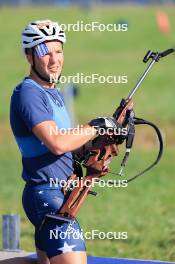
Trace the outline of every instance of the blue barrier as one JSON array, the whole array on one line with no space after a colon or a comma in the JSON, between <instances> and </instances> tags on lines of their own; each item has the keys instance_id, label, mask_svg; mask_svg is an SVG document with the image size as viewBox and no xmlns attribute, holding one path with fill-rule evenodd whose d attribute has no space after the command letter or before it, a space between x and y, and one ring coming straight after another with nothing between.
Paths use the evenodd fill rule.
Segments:
<instances>
[{"instance_id":1,"label":"blue barrier","mask_svg":"<svg viewBox=\"0 0 175 264\"><path fill-rule=\"evenodd\" d=\"M100 257L88 256L88 264L172 264L175 262L171 262L155 261L143 260L127 259L122 259L112 258ZM28 258L32 260L35 259L36 261L36 254L32 254L34 255L30 255Z\"/></svg>"}]
</instances>

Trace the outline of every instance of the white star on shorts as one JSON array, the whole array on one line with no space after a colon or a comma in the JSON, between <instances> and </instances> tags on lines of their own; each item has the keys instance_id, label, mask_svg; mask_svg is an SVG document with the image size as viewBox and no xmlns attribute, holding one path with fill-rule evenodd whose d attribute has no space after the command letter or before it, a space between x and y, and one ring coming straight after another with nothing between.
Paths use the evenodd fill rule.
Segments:
<instances>
[{"instance_id":1,"label":"white star on shorts","mask_svg":"<svg viewBox=\"0 0 175 264\"><path fill-rule=\"evenodd\" d=\"M55 229L52 229L59 232L60 231L62 231L62 226L60 226L56 225Z\"/></svg>"},{"instance_id":2,"label":"white star on shorts","mask_svg":"<svg viewBox=\"0 0 175 264\"><path fill-rule=\"evenodd\" d=\"M76 247L76 245L68 245L67 242L64 242L64 246L60 248L56 249L62 251L62 253L70 252L74 251L72 249Z\"/></svg>"}]
</instances>

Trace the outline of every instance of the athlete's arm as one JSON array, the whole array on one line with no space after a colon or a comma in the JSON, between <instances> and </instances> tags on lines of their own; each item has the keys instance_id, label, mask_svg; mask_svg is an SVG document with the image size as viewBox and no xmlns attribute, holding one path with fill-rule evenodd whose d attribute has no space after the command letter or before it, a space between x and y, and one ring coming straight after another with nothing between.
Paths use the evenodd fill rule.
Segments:
<instances>
[{"instance_id":1,"label":"athlete's arm","mask_svg":"<svg viewBox=\"0 0 175 264\"><path fill-rule=\"evenodd\" d=\"M46 145L51 152L57 155L60 155L67 152L72 151L79 148L83 145L85 144L95 136L97 131L93 126L87 125L82 126L79 130L76 128L67 130L67 132L64 130L59 130L55 122L53 121L45 121L35 125L32 129L33 133Z\"/></svg>"}]
</instances>

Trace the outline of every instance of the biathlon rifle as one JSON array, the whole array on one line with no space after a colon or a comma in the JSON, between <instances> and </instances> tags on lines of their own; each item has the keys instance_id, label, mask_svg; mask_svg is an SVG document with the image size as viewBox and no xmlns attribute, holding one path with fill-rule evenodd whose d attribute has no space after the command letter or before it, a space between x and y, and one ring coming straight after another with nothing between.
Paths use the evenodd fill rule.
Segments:
<instances>
[{"instance_id":1,"label":"biathlon rifle","mask_svg":"<svg viewBox=\"0 0 175 264\"><path fill-rule=\"evenodd\" d=\"M163 141L161 133L158 127L154 124L150 122L140 118L136 118L133 109L134 104L132 100L134 95L150 70L153 67L154 63L160 61L160 59L170 54L175 51L175 49L169 49L162 52L158 52L148 51L144 57L143 62L146 63L151 59L150 63L129 95L126 99L122 99L120 105L116 110L113 115L113 117L116 121L118 128L127 128L127 136L120 135L116 136L114 135L98 136L97 141L99 140L97 147L92 147L84 157L81 161L75 159L75 162L84 166L87 168L87 175L80 178L80 184L73 188L74 189L66 188L64 189L67 199L59 211L55 214L47 214L46 217L49 218L55 218L64 221L70 222L74 220L82 205L89 194L96 195L97 193L92 191L92 186L93 180L105 175L103 168L110 164L114 156L118 155L117 154L116 146L126 141L126 151L123 159L121 163L121 169L117 175L122 176L124 168L126 165L129 155L130 151L132 147L135 134L135 125L148 125L152 127L155 131L157 135L159 143L159 151L156 160L149 166L145 169L139 173L132 177L127 180L128 183L132 181L154 167L160 160L163 152ZM69 180L73 181L78 179L78 175L73 174L68 181L67 184L69 183Z\"/></svg>"}]
</instances>

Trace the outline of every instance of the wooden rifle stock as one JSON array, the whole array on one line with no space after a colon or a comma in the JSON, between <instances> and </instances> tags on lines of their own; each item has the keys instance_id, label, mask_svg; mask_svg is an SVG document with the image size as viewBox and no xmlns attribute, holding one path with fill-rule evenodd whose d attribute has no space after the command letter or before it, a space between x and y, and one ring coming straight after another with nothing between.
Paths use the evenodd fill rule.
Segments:
<instances>
[{"instance_id":1,"label":"wooden rifle stock","mask_svg":"<svg viewBox=\"0 0 175 264\"><path fill-rule=\"evenodd\" d=\"M93 185L94 179L96 179L106 175L108 171L107 167L111 162L114 156L118 156L118 149L114 140L112 136L107 135L99 137L105 142L101 142L100 148L93 148L89 157L85 162L85 166L87 167L87 175L80 180L78 178L75 174L71 175L64 190L64 192L68 197L66 201L60 210L59 209L58 215L63 219L64 217L70 219L74 219L79 211L85 200L89 194L96 195L96 193L91 191ZM120 126L127 123L126 119L127 111L133 109L133 103L131 99L126 102L122 101L119 108L115 112L113 116L116 118L116 121ZM72 181L78 181L78 185L71 190L67 189L69 184L70 179ZM122 102L124 103L122 106Z\"/></svg>"}]
</instances>

